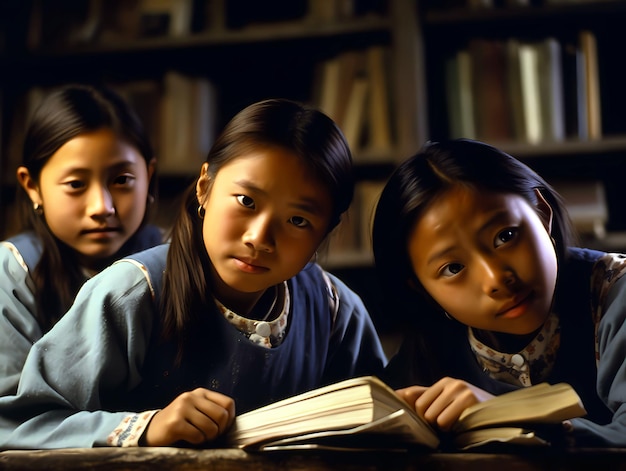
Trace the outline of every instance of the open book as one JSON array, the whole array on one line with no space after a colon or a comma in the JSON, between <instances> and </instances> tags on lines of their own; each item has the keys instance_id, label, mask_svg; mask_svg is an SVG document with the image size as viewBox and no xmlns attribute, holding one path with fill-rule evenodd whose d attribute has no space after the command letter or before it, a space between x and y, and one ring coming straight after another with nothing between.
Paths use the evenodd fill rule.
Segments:
<instances>
[{"instance_id":1,"label":"open book","mask_svg":"<svg viewBox=\"0 0 626 471\"><path fill-rule=\"evenodd\" d=\"M238 416L225 439L230 445L250 450L268 450L326 448L404 448L417 445L435 450L440 446L440 438L437 432L388 386L376 377L366 376L347 380L297 395ZM558 424L564 420L585 415L585 410L578 395L569 384L561 383L552 385L543 383L506 393L466 409L453 429L454 443L461 450L495 441L519 444L550 444L535 433L536 428L548 424Z\"/></svg>"}]
</instances>

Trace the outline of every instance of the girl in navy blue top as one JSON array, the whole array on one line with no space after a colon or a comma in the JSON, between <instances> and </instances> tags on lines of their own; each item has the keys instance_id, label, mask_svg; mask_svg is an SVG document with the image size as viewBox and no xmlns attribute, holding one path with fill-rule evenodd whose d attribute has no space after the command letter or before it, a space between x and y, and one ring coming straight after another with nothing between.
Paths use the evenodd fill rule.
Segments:
<instances>
[{"instance_id":1,"label":"girl in navy blue top","mask_svg":"<svg viewBox=\"0 0 626 471\"><path fill-rule=\"evenodd\" d=\"M573 247L572 231L562 200L549 184L523 163L491 146L468 139L431 143L399 166L384 188L375 215L373 240L376 263L390 306L390 314L410 324L403 346L387 368L386 377L394 387L407 387L399 392L436 427L449 431L465 408L492 395L546 381L571 383L582 399L588 415L563 424L567 444L626 446L626 375L624 347L626 340L626 289L624 256Z\"/></svg>"}]
</instances>

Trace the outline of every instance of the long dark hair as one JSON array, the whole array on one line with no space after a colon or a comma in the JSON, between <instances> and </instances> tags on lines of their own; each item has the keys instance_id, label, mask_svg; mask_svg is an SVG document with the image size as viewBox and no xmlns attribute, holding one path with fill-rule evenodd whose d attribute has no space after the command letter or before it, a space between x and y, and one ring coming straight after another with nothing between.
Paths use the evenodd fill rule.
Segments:
<instances>
[{"instance_id":1,"label":"long dark hair","mask_svg":"<svg viewBox=\"0 0 626 471\"><path fill-rule=\"evenodd\" d=\"M377 274L384 295L390 307L388 312L397 317L396 321L412 324L422 341L425 353L432 352L426 358L432 358L433 343L442 341L439 334L445 331L447 336L442 342L451 341L454 328L464 332L465 328L459 323L447 322L441 310L423 288L413 272L408 251L408 243L410 234L426 207L448 189L458 184L482 190L520 195L534 207L538 203L535 189L539 190L552 209L553 215L551 236L555 239L557 257L560 267L566 255L566 250L575 240L570 220L561 197L547 182L528 166L506 153L484 143L467 139L458 139L444 142L429 142L416 154L401 163L391 176L381 194L375 213L373 228L373 249Z\"/></svg>"},{"instance_id":2,"label":"long dark hair","mask_svg":"<svg viewBox=\"0 0 626 471\"><path fill-rule=\"evenodd\" d=\"M148 165L154 156L151 144L142 124L134 112L120 96L108 88L73 83L53 91L45 97L30 119L25 135L21 165L27 168L32 179L39 183L41 171L53 154L68 141L84 133L106 128L113 130L119 137L137 149ZM16 199L20 209L22 230L33 230L42 242L42 256L32 274L35 287L35 297L38 320L43 332L47 331L69 308L78 290L84 281L75 251L54 236L46 223L45 218L33 210L33 204L25 190L19 188ZM149 189L149 200L154 200L156 190L153 177ZM146 210L144 224L148 217Z\"/></svg>"},{"instance_id":3,"label":"long dark hair","mask_svg":"<svg viewBox=\"0 0 626 471\"><path fill-rule=\"evenodd\" d=\"M320 111L289 100L281 99L271 99L252 104L237 114L226 126L212 147L206 160L212 182L222 166L255 148L264 145L278 145L301 157L310 168L313 177L325 183L334 204L328 233L340 222L341 216L348 208L353 198L354 184L351 154L342 132L332 120ZM202 222L197 213L199 203L196 196L196 183L194 182L185 193L181 210L172 230L163 287L162 306L164 339L175 338L179 346L179 358L193 342L194 327L211 301L207 299L209 272L209 263L202 236Z\"/></svg>"}]
</instances>

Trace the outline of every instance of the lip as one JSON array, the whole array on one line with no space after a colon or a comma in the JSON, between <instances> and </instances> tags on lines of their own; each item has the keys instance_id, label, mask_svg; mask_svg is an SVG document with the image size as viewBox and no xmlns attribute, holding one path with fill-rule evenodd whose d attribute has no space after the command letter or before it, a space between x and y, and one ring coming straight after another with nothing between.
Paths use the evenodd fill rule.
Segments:
<instances>
[{"instance_id":1,"label":"lip","mask_svg":"<svg viewBox=\"0 0 626 471\"><path fill-rule=\"evenodd\" d=\"M238 269L244 272L254 274L258 274L268 272L269 268L256 264L256 259L252 259L244 257L233 257L234 262Z\"/></svg>"},{"instance_id":2,"label":"lip","mask_svg":"<svg viewBox=\"0 0 626 471\"><path fill-rule=\"evenodd\" d=\"M121 228L117 227L107 227L103 228L86 229L80 232L84 235L89 235L95 237L109 237L121 232Z\"/></svg>"},{"instance_id":3,"label":"lip","mask_svg":"<svg viewBox=\"0 0 626 471\"><path fill-rule=\"evenodd\" d=\"M515 297L513 301L497 312L496 317L502 318L513 319L517 318L523 315L526 311L531 302L532 298L532 293L527 293L527 294L520 296Z\"/></svg>"}]
</instances>

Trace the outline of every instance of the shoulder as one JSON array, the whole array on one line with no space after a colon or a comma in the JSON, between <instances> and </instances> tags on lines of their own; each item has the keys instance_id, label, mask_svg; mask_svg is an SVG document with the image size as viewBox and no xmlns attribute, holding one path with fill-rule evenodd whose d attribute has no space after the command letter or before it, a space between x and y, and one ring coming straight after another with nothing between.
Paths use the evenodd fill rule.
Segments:
<instances>
[{"instance_id":1,"label":"shoulder","mask_svg":"<svg viewBox=\"0 0 626 471\"><path fill-rule=\"evenodd\" d=\"M160 292L162 281L162 275L166 269L167 257L170 244L165 243L133 254L115 262L112 266L119 266L119 270L126 271L132 270L140 272L142 276L148 284L151 292L154 298Z\"/></svg>"},{"instance_id":2,"label":"shoulder","mask_svg":"<svg viewBox=\"0 0 626 471\"><path fill-rule=\"evenodd\" d=\"M34 233L29 231L14 236L4 241L0 242L0 258L5 264L8 260L17 262L26 272L34 270L41 256L42 250L42 245L40 240Z\"/></svg>"}]
</instances>

